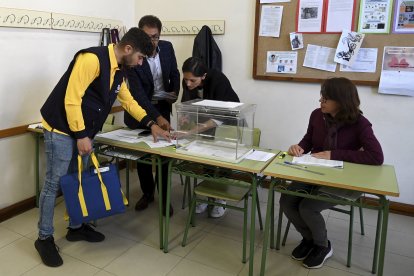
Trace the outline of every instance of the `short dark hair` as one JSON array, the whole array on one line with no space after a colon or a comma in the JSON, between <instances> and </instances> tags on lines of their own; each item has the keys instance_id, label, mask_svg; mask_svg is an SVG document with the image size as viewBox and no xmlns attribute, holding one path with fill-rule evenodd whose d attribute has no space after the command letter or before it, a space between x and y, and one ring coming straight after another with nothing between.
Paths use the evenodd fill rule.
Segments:
<instances>
[{"instance_id":1,"label":"short dark hair","mask_svg":"<svg viewBox=\"0 0 414 276\"><path fill-rule=\"evenodd\" d=\"M359 107L360 107L360 101L357 89L356 87L349 79L341 77L335 78L330 78L324 81L321 86L321 95L324 99L336 101L340 106L340 110L335 116L335 120L341 122L348 123L352 123L356 121L362 112Z\"/></svg>"},{"instance_id":2,"label":"short dark hair","mask_svg":"<svg viewBox=\"0 0 414 276\"><path fill-rule=\"evenodd\" d=\"M193 74L193 75L197 77L201 77L204 76L205 73L207 73L207 68L206 66L200 58L196 57L190 57L183 63L182 70L183 74L185 72L189 72Z\"/></svg>"},{"instance_id":3,"label":"short dark hair","mask_svg":"<svg viewBox=\"0 0 414 276\"><path fill-rule=\"evenodd\" d=\"M150 56L153 52L154 47L153 45L150 37L142 30L136 27L133 27L123 36L118 45L122 47L129 45L136 51L138 51L145 55Z\"/></svg>"},{"instance_id":4,"label":"short dark hair","mask_svg":"<svg viewBox=\"0 0 414 276\"><path fill-rule=\"evenodd\" d=\"M161 34L162 24L159 18L153 15L145 15L139 20L138 27L141 29L145 26L153 28L156 27Z\"/></svg>"}]
</instances>

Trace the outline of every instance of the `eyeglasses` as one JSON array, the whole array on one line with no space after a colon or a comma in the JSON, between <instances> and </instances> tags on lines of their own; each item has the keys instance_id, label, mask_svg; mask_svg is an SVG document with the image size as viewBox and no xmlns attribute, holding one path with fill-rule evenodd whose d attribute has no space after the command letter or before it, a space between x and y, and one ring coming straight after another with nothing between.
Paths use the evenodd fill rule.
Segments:
<instances>
[{"instance_id":1,"label":"eyeglasses","mask_svg":"<svg viewBox=\"0 0 414 276\"><path fill-rule=\"evenodd\" d=\"M325 103L330 99L324 98L326 97L321 96L319 100L319 102L324 103Z\"/></svg>"},{"instance_id":2,"label":"eyeglasses","mask_svg":"<svg viewBox=\"0 0 414 276\"><path fill-rule=\"evenodd\" d=\"M153 35L149 37L152 39L150 40L155 41L159 41L160 37L160 35Z\"/></svg>"}]
</instances>

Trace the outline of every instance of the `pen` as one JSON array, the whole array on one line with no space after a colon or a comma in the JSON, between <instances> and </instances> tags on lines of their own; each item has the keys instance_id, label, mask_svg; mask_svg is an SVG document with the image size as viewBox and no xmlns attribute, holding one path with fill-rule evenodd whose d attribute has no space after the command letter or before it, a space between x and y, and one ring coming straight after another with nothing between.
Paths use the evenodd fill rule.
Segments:
<instances>
[{"instance_id":1,"label":"pen","mask_svg":"<svg viewBox=\"0 0 414 276\"><path fill-rule=\"evenodd\" d=\"M290 165L296 166L300 167L307 168L307 166L302 166L298 164L293 163L288 161L284 161L285 164Z\"/></svg>"},{"instance_id":2,"label":"pen","mask_svg":"<svg viewBox=\"0 0 414 276\"><path fill-rule=\"evenodd\" d=\"M290 162L286 163L287 161L283 163L276 163L279 165L289 167L293 169L300 170L311 173L320 175L324 175L324 173L320 172L307 169L300 166L297 166L297 165Z\"/></svg>"}]
</instances>

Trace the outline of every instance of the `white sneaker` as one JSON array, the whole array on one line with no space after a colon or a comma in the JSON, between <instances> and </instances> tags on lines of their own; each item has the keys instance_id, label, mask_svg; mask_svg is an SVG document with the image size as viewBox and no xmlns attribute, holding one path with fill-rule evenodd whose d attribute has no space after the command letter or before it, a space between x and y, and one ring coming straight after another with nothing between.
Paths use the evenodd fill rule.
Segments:
<instances>
[{"instance_id":1,"label":"white sneaker","mask_svg":"<svg viewBox=\"0 0 414 276\"><path fill-rule=\"evenodd\" d=\"M200 214L206 211L208 206L208 204L204 203L198 203L196 206L196 211L195 209L196 214Z\"/></svg>"},{"instance_id":2,"label":"white sneaker","mask_svg":"<svg viewBox=\"0 0 414 276\"><path fill-rule=\"evenodd\" d=\"M225 214L226 210L226 208L219 206L214 206L211 210L209 214L211 218L217 218L221 217ZM226 204L226 200L216 199L215 202L223 204Z\"/></svg>"}]
</instances>

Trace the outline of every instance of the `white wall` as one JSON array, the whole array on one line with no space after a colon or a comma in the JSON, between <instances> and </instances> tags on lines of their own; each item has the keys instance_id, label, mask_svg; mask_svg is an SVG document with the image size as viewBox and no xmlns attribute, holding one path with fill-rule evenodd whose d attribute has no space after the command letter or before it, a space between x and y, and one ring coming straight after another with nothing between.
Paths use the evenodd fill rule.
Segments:
<instances>
[{"instance_id":1,"label":"white wall","mask_svg":"<svg viewBox=\"0 0 414 276\"><path fill-rule=\"evenodd\" d=\"M142 0L136 0L136 23L144 14L154 14L162 20L202 20L225 19L225 35L215 37L223 56L223 70L230 80L235 90L243 102L258 104L255 123L262 131L261 147L287 149L289 145L296 143L302 138L306 130L308 119L311 111L318 106L320 86L316 84L308 84L292 82L258 81L252 79L253 46L255 0L212 0L208 1L184 0L165 1L159 0L146 1ZM414 152L414 98L396 96L378 95L376 87L358 86L363 112L372 123L375 133L382 145L385 156L385 163L391 164L395 166L400 188L400 197L391 200L410 204L414 204L414 165L412 159ZM194 36L164 36L163 39L173 41L180 69L184 60L191 55ZM319 72L315 69L315 76Z\"/></svg>"},{"instance_id":2,"label":"white wall","mask_svg":"<svg viewBox=\"0 0 414 276\"><path fill-rule=\"evenodd\" d=\"M0 58L1 62L0 71L0 129L10 128L41 120L39 109L67 67L75 52L83 48L99 45L100 33L87 33L51 30L43 30L0 27ZM0 140L0 165L2 169L0 185L0 209L30 197L34 195L34 139L28 134ZM128 27L134 26L134 18L135 2L127 0L90 0L86 1L78 0L0 0L0 7L14 8L53 12L120 20Z\"/></svg>"}]
</instances>

